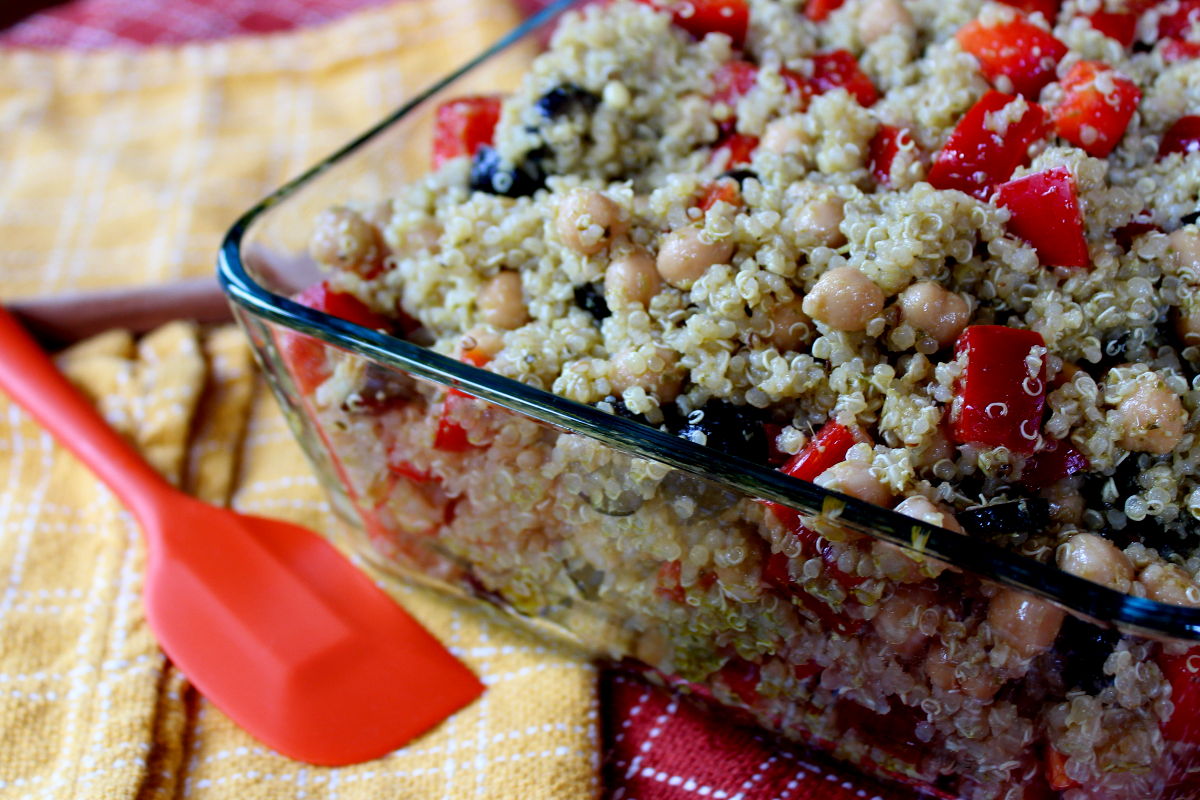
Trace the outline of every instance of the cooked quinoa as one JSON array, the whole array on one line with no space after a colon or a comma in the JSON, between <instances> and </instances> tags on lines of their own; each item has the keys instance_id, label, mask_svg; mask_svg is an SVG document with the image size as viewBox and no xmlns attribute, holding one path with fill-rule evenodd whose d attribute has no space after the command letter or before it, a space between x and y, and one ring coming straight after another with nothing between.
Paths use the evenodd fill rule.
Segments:
<instances>
[{"instance_id":1,"label":"cooked quinoa","mask_svg":"<svg viewBox=\"0 0 1200 800\"><path fill-rule=\"evenodd\" d=\"M1200 228L1200 129L1184 126L1200 108L1200 46L1190 55L1189 2L1065 0L1055 18L979 0L711 0L673 18L671 3L618 0L567 14L515 93L446 111L434 171L384 204L338 207L318 218L311 251L335 291L351 295L398 334L498 374L647 424L952 530L984 538L1124 593L1200 608ZM1192 798L1179 776L1200 745L1200 733L1181 733L1181 689L1173 671L1184 649L1102 629L1042 601L966 576L892 546L740 496L721 486L333 353L307 393L377 541L387 554L466 581L526 613L559 620L604 655L639 659L668 680L749 710L762 725L866 767L962 798ZM748 9L748 29L730 34L731 13L706 35L696 30L711 8ZM1130 47L1097 29L1100 18L1125 19ZM480 114L498 116L493 135L473 134Z\"/></svg>"}]
</instances>

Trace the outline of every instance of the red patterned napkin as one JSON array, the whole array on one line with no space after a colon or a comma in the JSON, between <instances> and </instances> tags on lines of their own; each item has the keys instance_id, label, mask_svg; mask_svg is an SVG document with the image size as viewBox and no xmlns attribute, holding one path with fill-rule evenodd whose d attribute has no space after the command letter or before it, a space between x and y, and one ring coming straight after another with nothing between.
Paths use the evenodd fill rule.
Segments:
<instances>
[{"instance_id":1,"label":"red patterned napkin","mask_svg":"<svg viewBox=\"0 0 1200 800\"><path fill-rule=\"evenodd\" d=\"M601 693L605 753L603 778L611 800L816 800L901 800L910 796L890 786L886 788L801 749L787 747L676 698L630 674L610 670L602 676ZM324 23L356 9L381 4L389 0L77 0L36 14L0 33L0 46L90 49L190 42L232 36L268 33ZM542 0L520 0L526 11L542 4Z\"/></svg>"}]
</instances>

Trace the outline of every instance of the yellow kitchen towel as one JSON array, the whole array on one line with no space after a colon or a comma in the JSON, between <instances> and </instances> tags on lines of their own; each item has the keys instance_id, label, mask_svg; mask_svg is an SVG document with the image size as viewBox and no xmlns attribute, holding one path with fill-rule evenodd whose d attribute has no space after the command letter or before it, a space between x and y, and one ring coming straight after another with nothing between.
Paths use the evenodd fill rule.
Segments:
<instances>
[{"instance_id":1,"label":"yellow kitchen towel","mask_svg":"<svg viewBox=\"0 0 1200 800\"><path fill-rule=\"evenodd\" d=\"M536 798L587 798L599 793L595 669L574 652L519 633L499 612L390 580L388 589L481 676L488 688L483 698L410 746L370 764L333 769L294 763L258 745L200 697L159 653L139 602L144 552L134 520L92 476L21 411L0 396L0 800L24 798ZM0 298L164 281L210 273L219 237L240 211L516 23L508 4L482 0L407 0L310 31L219 43L89 55L0 51ZM257 377L244 338L232 328L204 330L180 321L139 339L115 330L62 353L59 365L163 475L210 501L331 531L331 511L273 399Z\"/></svg>"}]
</instances>

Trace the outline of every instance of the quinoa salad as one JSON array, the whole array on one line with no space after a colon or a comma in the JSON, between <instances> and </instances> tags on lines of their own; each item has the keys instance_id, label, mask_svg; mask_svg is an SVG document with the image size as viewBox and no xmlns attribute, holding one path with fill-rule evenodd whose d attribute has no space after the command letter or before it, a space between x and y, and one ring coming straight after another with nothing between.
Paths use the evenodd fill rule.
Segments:
<instances>
[{"instance_id":1,"label":"quinoa salad","mask_svg":"<svg viewBox=\"0 0 1200 800\"><path fill-rule=\"evenodd\" d=\"M437 107L431 169L422 181L394 187L389 202L332 207L316 219L309 252L327 274L298 301L501 375L1014 552L1124 593L1182 607L1200 603L1200 0L613 0L566 13L515 93L454 98ZM946 798L1180 798L1200 795L1200 652L1106 629L1048 603L825 521L740 493L286 333L277 349L384 556L469 585L526 615L561 621L598 653L643 664L662 680L744 712L767 729Z\"/></svg>"}]
</instances>

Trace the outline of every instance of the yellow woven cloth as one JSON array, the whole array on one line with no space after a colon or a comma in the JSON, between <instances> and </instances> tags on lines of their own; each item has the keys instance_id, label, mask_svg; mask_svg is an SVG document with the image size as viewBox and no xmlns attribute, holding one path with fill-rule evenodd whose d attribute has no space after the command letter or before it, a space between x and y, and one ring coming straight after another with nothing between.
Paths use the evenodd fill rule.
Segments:
<instances>
[{"instance_id":1,"label":"yellow woven cloth","mask_svg":"<svg viewBox=\"0 0 1200 800\"><path fill-rule=\"evenodd\" d=\"M287 760L260 746L199 697L162 657L144 620L140 599L143 550L134 521L82 467L16 408L0 397L0 800L11 798L578 798L597 794L597 729L593 668L575 655L515 632L497 612L411 587L391 585L398 598L481 676L489 688L484 697L415 743L379 761L340 769L317 768ZM515 24L508 5L487 0L411 0L298 34L134 53L85 55L0 52L0 298L159 281L210 273L219 236L240 210ZM241 333L229 328L206 332L180 321L138 340L118 330L77 346L60 357L60 365L161 472L206 499L328 530L332 523L328 506L269 393L260 384Z\"/></svg>"}]
</instances>

